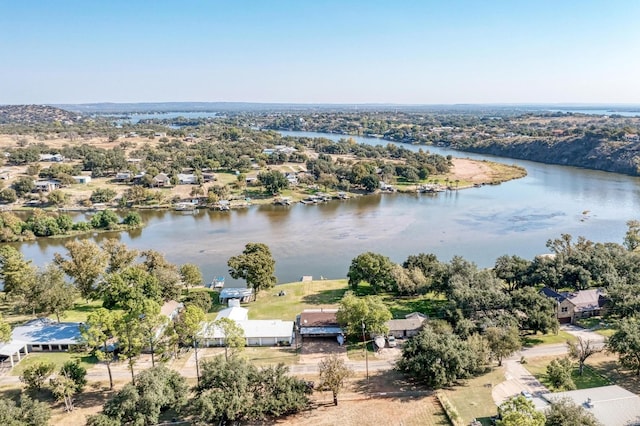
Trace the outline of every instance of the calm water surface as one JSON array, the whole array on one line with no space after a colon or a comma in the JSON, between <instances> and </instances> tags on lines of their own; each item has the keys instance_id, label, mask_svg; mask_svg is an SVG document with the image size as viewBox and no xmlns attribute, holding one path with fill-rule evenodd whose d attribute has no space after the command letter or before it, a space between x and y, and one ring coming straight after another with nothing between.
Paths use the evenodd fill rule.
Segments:
<instances>
[{"instance_id":1,"label":"calm water surface","mask_svg":"<svg viewBox=\"0 0 640 426\"><path fill-rule=\"evenodd\" d=\"M453 255L460 255L484 267L491 266L496 258L504 254L516 254L526 258L547 252L546 241L566 233L599 241L621 242L626 230L626 221L640 218L640 180L633 177L581 169L464 153L443 149L422 147L440 154L491 160L524 166L530 174L525 178L495 186L489 186L433 195L383 194L327 203L322 205L258 206L227 212L200 211L192 216L170 211L140 212L147 227L131 232L95 235L98 242L107 237L116 237L132 248L160 250L173 263L197 263L208 281L215 275L224 275L230 285L239 285L228 276L226 263L229 257L240 253L247 242L263 242L269 246L276 260L276 273L280 282L296 281L303 275L345 278L351 260L361 252L372 251L386 255L396 262L402 262L409 254L435 253L440 260L449 261ZM18 245L25 256L40 265L50 262L54 252L64 253L64 240L43 240ZM338 140L342 135L296 132L281 132L285 135L322 137ZM356 141L373 144L388 143L378 139L358 137ZM407 145L413 150L421 147Z\"/></svg>"}]
</instances>

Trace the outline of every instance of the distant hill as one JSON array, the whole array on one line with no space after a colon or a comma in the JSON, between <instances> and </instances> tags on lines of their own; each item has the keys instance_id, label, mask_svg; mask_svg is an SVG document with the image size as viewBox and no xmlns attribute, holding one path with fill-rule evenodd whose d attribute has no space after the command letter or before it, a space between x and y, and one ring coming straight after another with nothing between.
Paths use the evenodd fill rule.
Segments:
<instances>
[{"instance_id":1,"label":"distant hill","mask_svg":"<svg viewBox=\"0 0 640 426\"><path fill-rule=\"evenodd\" d=\"M76 122L82 120L77 112L72 112L56 107L44 105L0 105L0 124L28 124L52 122Z\"/></svg>"}]
</instances>

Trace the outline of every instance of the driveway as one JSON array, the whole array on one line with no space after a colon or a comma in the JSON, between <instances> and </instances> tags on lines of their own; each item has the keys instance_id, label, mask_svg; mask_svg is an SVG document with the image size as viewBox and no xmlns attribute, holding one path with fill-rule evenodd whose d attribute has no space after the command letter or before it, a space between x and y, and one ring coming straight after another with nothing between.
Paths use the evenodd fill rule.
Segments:
<instances>
[{"instance_id":1,"label":"driveway","mask_svg":"<svg viewBox=\"0 0 640 426\"><path fill-rule=\"evenodd\" d=\"M495 386L492 391L492 395L494 402L498 405L502 404L507 399L524 391L528 392L534 396L550 392L520 363L518 359L511 358L503 362L505 370L505 381Z\"/></svg>"}]
</instances>

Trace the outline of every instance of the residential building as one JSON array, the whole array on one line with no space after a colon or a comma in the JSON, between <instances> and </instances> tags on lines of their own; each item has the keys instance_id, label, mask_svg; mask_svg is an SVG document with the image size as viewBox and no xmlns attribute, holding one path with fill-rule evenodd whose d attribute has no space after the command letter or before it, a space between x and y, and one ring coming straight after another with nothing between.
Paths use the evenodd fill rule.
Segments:
<instances>
[{"instance_id":1,"label":"residential building","mask_svg":"<svg viewBox=\"0 0 640 426\"><path fill-rule=\"evenodd\" d=\"M602 289L590 289L571 292L557 292L545 286L541 291L542 294L556 301L556 310L559 323L574 323L576 319L585 318L602 315L606 307L607 297Z\"/></svg>"}]
</instances>

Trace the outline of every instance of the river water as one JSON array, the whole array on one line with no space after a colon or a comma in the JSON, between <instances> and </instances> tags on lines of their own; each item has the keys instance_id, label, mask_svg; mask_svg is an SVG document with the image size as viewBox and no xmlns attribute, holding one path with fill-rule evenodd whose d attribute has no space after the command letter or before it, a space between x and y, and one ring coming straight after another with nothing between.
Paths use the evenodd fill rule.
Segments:
<instances>
[{"instance_id":1,"label":"river water","mask_svg":"<svg viewBox=\"0 0 640 426\"><path fill-rule=\"evenodd\" d=\"M215 275L223 275L230 286L241 285L228 276L226 263L229 257L241 253L246 242L263 242L269 246L276 261L276 272L279 282L295 281L304 275L332 278L345 278L351 259L367 250L383 254L398 262L404 261L409 254L435 253L440 260L449 261L453 255L460 255L484 267L492 266L496 258L504 254L515 254L529 259L538 254L547 252L545 241L567 233L597 241L622 242L628 220L640 218L640 182L638 178L610 173L458 152L441 148L421 147L435 153L518 164L528 169L528 177L494 186L487 186L433 195L391 194L373 195L319 205L259 206L228 212L201 211L187 215L171 211L141 211L147 227L129 232L93 235L98 242L107 237L115 237L133 248L159 250L173 263L195 263L201 267L206 281ZM18 245L25 256L39 266L51 261L54 252L64 253L64 239L41 239ZM293 136L327 137L336 141L343 135L298 132L281 132ZM373 144L388 143L379 139L356 137L357 142ZM405 145L412 150L419 146Z\"/></svg>"}]
</instances>

